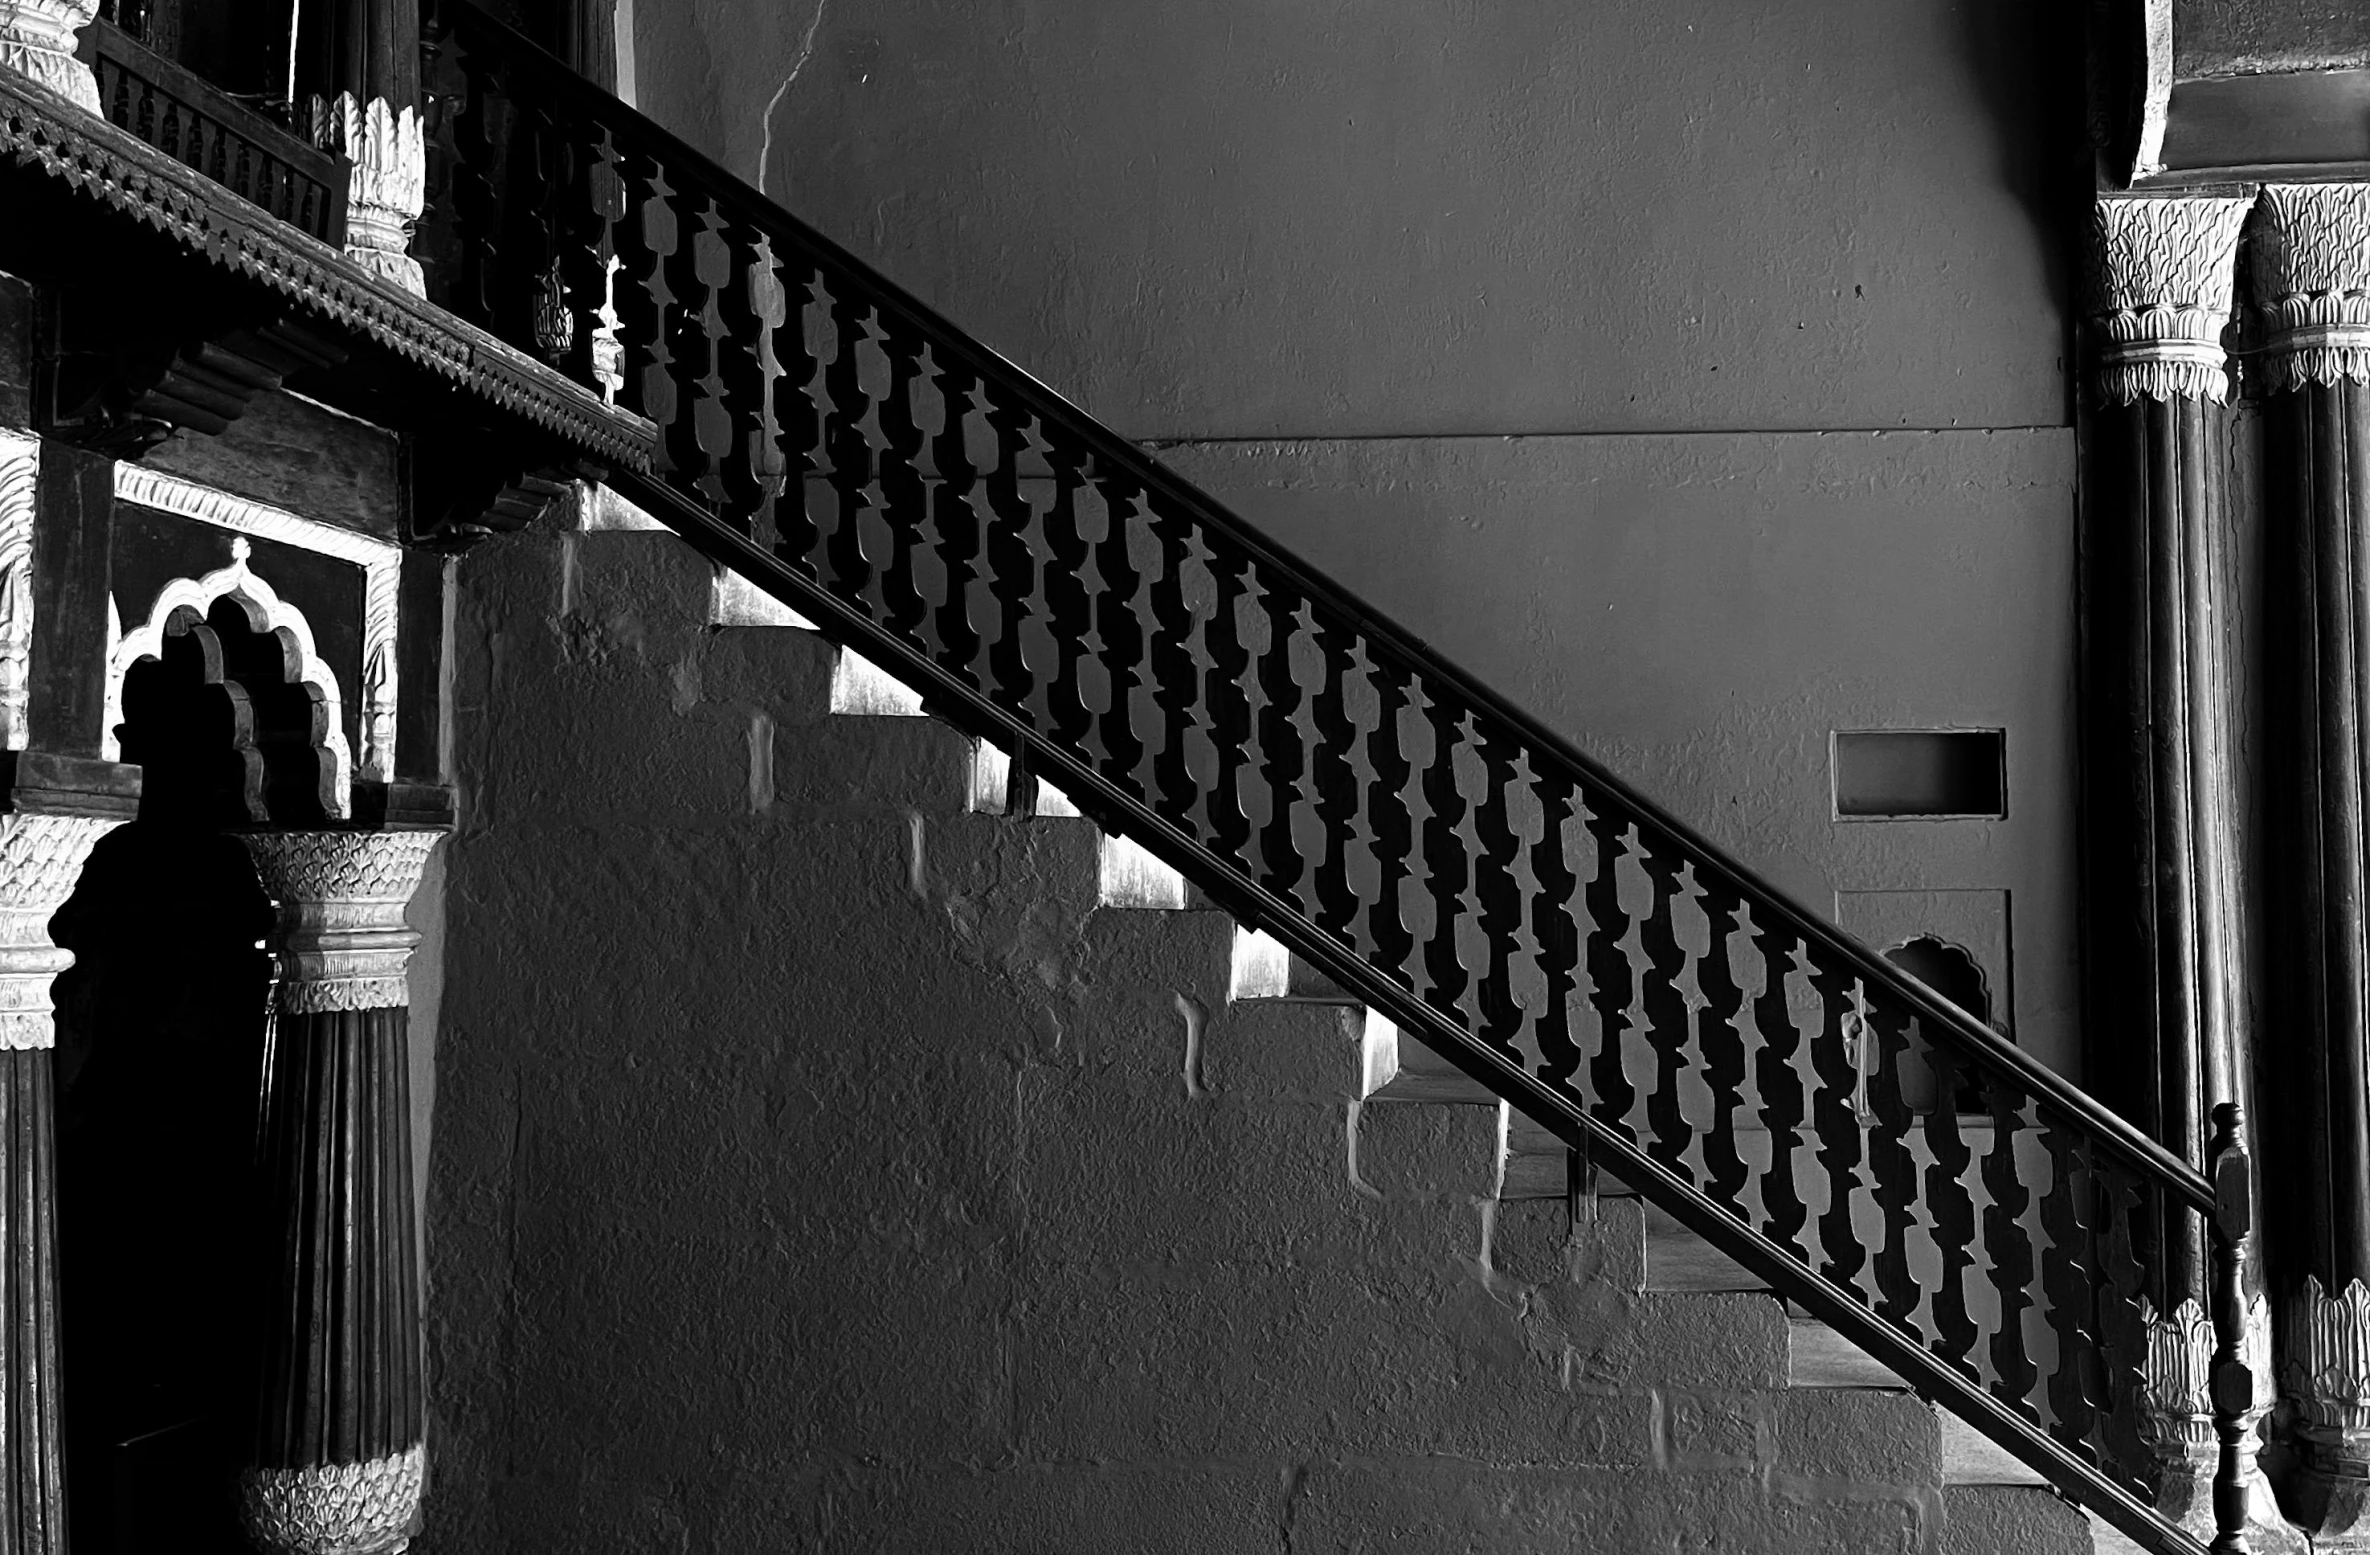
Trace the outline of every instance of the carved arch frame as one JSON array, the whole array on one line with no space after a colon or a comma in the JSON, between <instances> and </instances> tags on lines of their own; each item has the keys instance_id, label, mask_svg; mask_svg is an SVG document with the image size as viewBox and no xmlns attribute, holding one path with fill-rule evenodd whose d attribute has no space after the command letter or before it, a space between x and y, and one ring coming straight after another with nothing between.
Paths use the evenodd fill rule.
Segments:
<instances>
[{"instance_id":1,"label":"carved arch frame","mask_svg":"<svg viewBox=\"0 0 2370 1555\"><path fill-rule=\"evenodd\" d=\"M398 704L397 643L401 548L385 541L142 466L118 462L114 479L116 499L219 528L238 536L271 540L359 566L363 572L361 761L354 761L343 726L344 697L334 673L316 651L310 622L249 569L242 551L230 566L197 578L176 579L161 590L145 621L126 635L110 600L110 634L102 755L120 760L118 736L125 676L142 657L156 657L175 608L192 607L201 618L218 598L235 597L257 631L286 632L292 682L311 686L327 710L327 731L317 733L315 743L330 755L334 794L323 801L335 819L351 816L351 780L393 781Z\"/></svg>"}]
</instances>

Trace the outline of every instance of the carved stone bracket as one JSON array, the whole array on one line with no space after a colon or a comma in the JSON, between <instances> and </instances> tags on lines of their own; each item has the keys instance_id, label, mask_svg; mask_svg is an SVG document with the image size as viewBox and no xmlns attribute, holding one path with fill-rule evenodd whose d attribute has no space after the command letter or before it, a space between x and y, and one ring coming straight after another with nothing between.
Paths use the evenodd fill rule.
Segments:
<instances>
[{"instance_id":1,"label":"carved stone bracket","mask_svg":"<svg viewBox=\"0 0 2370 1555\"><path fill-rule=\"evenodd\" d=\"M2262 193L2263 217L2253 251L2253 290L2268 329L2262 355L2267 391L2278 394L2313 385L2370 382L2370 185L2358 184L2269 185Z\"/></svg>"},{"instance_id":2,"label":"carved stone bracket","mask_svg":"<svg viewBox=\"0 0 2370 1555\"><path fill-rule=\"evenodd\" d=\"M0 66L16 71L94 114L101 112L96 76L77 56L78 33L96 18L100 0L0 0Z\"/></svg>"},{"instance_id":3,"label":"carved stone bracket","mask_svg":"<svg viewBox=\"0 0 2370 1555\"><path fill-rule=\"evenodd\" d=\"M2286 1428L2296 1451L2295 1472L2285 1491L2291 1514L2313 1532L2315 1549L2370 1549L2370 1288L2357 1279L2332 1294L2310 1275L2287 1301L2280 1378Z\"/></svg>"},{"instance_id":4,"label":"carved stone bracket","mask_svg":"<svg viewBox=\"0 0 2370 1555\"><path fill-rule=\"evenodd\" d=\"M422 266L408 254L411 228L424 211L425 145L422 121L416 106L397 108L382 98L361 102L353 92L341 92L332 100L315 97L310 104L313 140L324 149L349 158L352 166L347 219L346 253L370 272L416 295L426 294Z\"/></svg>"},{"instance_id":5,"label":"carved stone bracket","mask_svg":"<svg viewBox=\"0 0 2370 1555\"><path fill-rule=\"evenodd\" d=\"M2128 405L2142 399L2228 399L2229 378L2222 336L2232 312L2236 244L2250 204L2242 197L2102 197L2094 203L2090 234L2087 312L2100 337L2099 391L2111 403Z\"/></svg>"}]
</instances>

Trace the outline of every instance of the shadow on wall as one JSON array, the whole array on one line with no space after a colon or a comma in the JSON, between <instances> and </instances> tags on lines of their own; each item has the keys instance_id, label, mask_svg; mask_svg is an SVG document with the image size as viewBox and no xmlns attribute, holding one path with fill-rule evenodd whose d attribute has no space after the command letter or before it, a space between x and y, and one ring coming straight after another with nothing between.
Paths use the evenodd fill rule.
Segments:
<instances>
[{"instance_id":1,"label":"shadow on wall","mask_svg":"<svg viewBox=\"0 0 2370 1555\"><path fill-rule=\"evenodd\" d=\"M2051 0L1956 5L1962 56L1974 88L1988 108L1992 134L1988 164L1968 167L1968 177L1985 179L2010 192L2027 213L2048 256L2051 297L2064 328L2066 357L2071 358L2083 223L2093 185L2086 100L2084 7Z\"/></svg>"}]
</instances>

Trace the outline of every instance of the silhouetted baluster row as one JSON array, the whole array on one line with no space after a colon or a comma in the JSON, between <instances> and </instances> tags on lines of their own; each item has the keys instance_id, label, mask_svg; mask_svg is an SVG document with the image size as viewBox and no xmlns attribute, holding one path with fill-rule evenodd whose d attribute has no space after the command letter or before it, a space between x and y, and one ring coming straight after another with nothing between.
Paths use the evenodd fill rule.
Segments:
<instances>
[{"instance_id":1,"label":"silhouetted baluster row","mask_svg":"<svg viewBox=\"0 0 2370 1555\"><path fill-rule=\"evenodd\" d=\"M1702 1003L1696 1018L1696 1041L1712 1101L1712 1116L1703 1140L1708 1192L1719 1204L1742 1216L1750 1169L1738 1147L1737 1131L1746 1079L1746 1048L1741 1027L1744 1011L1744 992L1733 971L1731 941L1738 931L1742 902L1717 879L1702 883L1708 947L1697 974Z\"/></svg>"},{"instance_id":2,"label":"silhouetted baluster row","mask_svg":"<svg viewBox=\"0 0 2370 1555\"><path fill-rule=\"evenodd\" d=\"M1868 1083L1868 1104L1873 1120L1868 1157L1884 1233L1873 1266L1878 1314L1907 1331L1918 1333L1913 1326L1920 1302L1920 1287L1910 1265L1911 1240L1924 1238L1914 1215L1918 1187L1915 1165L1906 1142L1915 1117L1903 1092L1903 1073L1910 1058L1909 1015L1888 998L1873 997L1864 1018L1874 1050L1873 1070Z\"/></svg>"},{"instance_id":3,"label":"silhouetted baluster row","mask_svg":"<svg viewBox=\"0 0 2370 1555\"><path fill-rule=\"evenodd\" d=\"M2088 1155L2080 1140L2052 1119L2043 1118L2041 1132L2050 1165L2050 1181L2039 1208L2046 1240L2042 1258L2042 1288L2047 1304L2046 1316L2058 1352L2048 1375L2047 1394L2054 1433L2070 1445L2089 1448L2094 1461L2100 1456L2094 1434L2105 1401L2099 1394L2095 1371L2093 1252L2089 1237L2094 1222L2086 1202L2094 1187Z\"/></svg>"}]
</instances>

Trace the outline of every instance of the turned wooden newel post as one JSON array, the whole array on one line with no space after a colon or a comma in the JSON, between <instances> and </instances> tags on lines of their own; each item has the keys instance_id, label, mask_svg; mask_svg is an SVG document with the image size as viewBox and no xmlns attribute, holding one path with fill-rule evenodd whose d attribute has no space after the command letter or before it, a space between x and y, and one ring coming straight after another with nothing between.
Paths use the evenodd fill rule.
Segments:
<instances>
[{"instance_id":1,"label":"turned wooden newel post","mask_svg":"<svg viewBox=\"0 0 2370 1555\"><path fill-rule=\"evenodd\" d=\"M94 21L100 0L0 0L0 67L15 70L94 114L101 112L97 84L91 69L77 57L79 31Z\"/></svg>"},{"instance_id":2,"label":"turned wooden newel post","mask_svg":"<svg viewBox=\"0 0 2370 1555\"><path fill-rule=\"evenodd\" d=\"M48 921L70 895L95 842L119 821L97 817L11 813L0 815L0 1195L0 1381L0 1548L22 1555L59 1555L65 1548L58 1340L54 1121L51 1052L55 1039L50 985L74 959L49 938Z\"/></svg>"},{"instance_id":3,"label":"turned wooden newel post","mask_svg":"<svg viewBox=\"0 0 2370 1555\"><path fill-rule=\"evenodd\" d=\"M2235 196L2101 196L2093 208L2088 311L2095 367L2084 563L2085 822L2090 920L2087 984L2093 1086L2167 1148L2203 1169L2213 1108L2250 1096L2251 1014L2238 886L2239 800L2235 787L2234 554L2225 466L2231 374L2223 337L2232 317L2238 241L2251 201ZM2205 1230L2188 1208L2165 1203L2143 1228L2150 1289L2133 1419L2158 1509L2203 1540L2216 1532L2213 1486L2222 1456L2211 1393L2216 1330ZM2259 1548L2301 1548L2280 1526L2268 1485L2248 1453L2245 1480ZM2268 1379L2268 1309L2250 1272L2243 1338Z\"/></svg>"},{"instance_id":4,"label":"turned wooden newel post","mask_svg":"<svg viewBox=\"0 0 2370 1555\"><path fill-rule=\"evenodd\" d=\"M2211 1548L2218 1555L2251 1555L2258 1547L2250 1529L2259 1427L2267 1405L2261 1361L2249 1334L2258 1301L2248 1291L2249 1251L2254 1229L2255 1191L2242 1106L2227 1102L2216 1108L2207 1174L2215 1189L2216 1209L2209 1230L2212 1271L2212 1321L2215 1343L2210 1385L2217 1458L2212 1497L2215 1530Z\"/></svg>"},{"instance_id":5,"label":"turned wooden newel post","mask_svg":"<svg viewBox=\"0 0 2370 1555\"><path fill-rule=\"evenodd\" d=\"M2274 942L2285 950L2281 1040L2266 1051L2266 1091L2277 1111L2266 1140L2277 1146L2281 1236L2271 1250L2282 1300L2280 1380L2292 1470L2283 1477L2283 1500L2320 1549L2370 1549L2370 1194L2370 863L2365 853L2364 692L2370 661L2370 347L2370 185L2269 186L2250 255L2261 345L2273 640L2284 656L2269 680L2278 699L2272 710L2281 834L2273 876Z\"/></svg>"},{"instance_id":6,"label":"turned wooden newel post","mask_svg":"<svg viewBox=\"0 0 2370 1555\"><path fill-rule=\"evenodd\" d=\"M425 1466L420 1283L415 1251L405 964L416 941L404 914L438 834L425 832L314 832L252 835L244 839L278 911L274 1021L265 1076L260 1148L266 1231L275 1255L265 1312L260 1406L253 1464L241 1481L242 1512L251 1539L273 1555L369 1555L403 1548L417 1525Z\"/></svg>"},{"instance_id":7,"label":"turned wooden newel post","mask_svg":"<svg viewBox=\"0 0 2370 1555\"><path fill-rule=\"evenodd\" d=\"M411 228L424 211L426 159L420 104L420 22L418 0L300 0L296 94L319 146L352 159L346 248L349 256L378 275L416 294L425 292L421 267L408 253Z\"/></svg>"}]
</instances>

